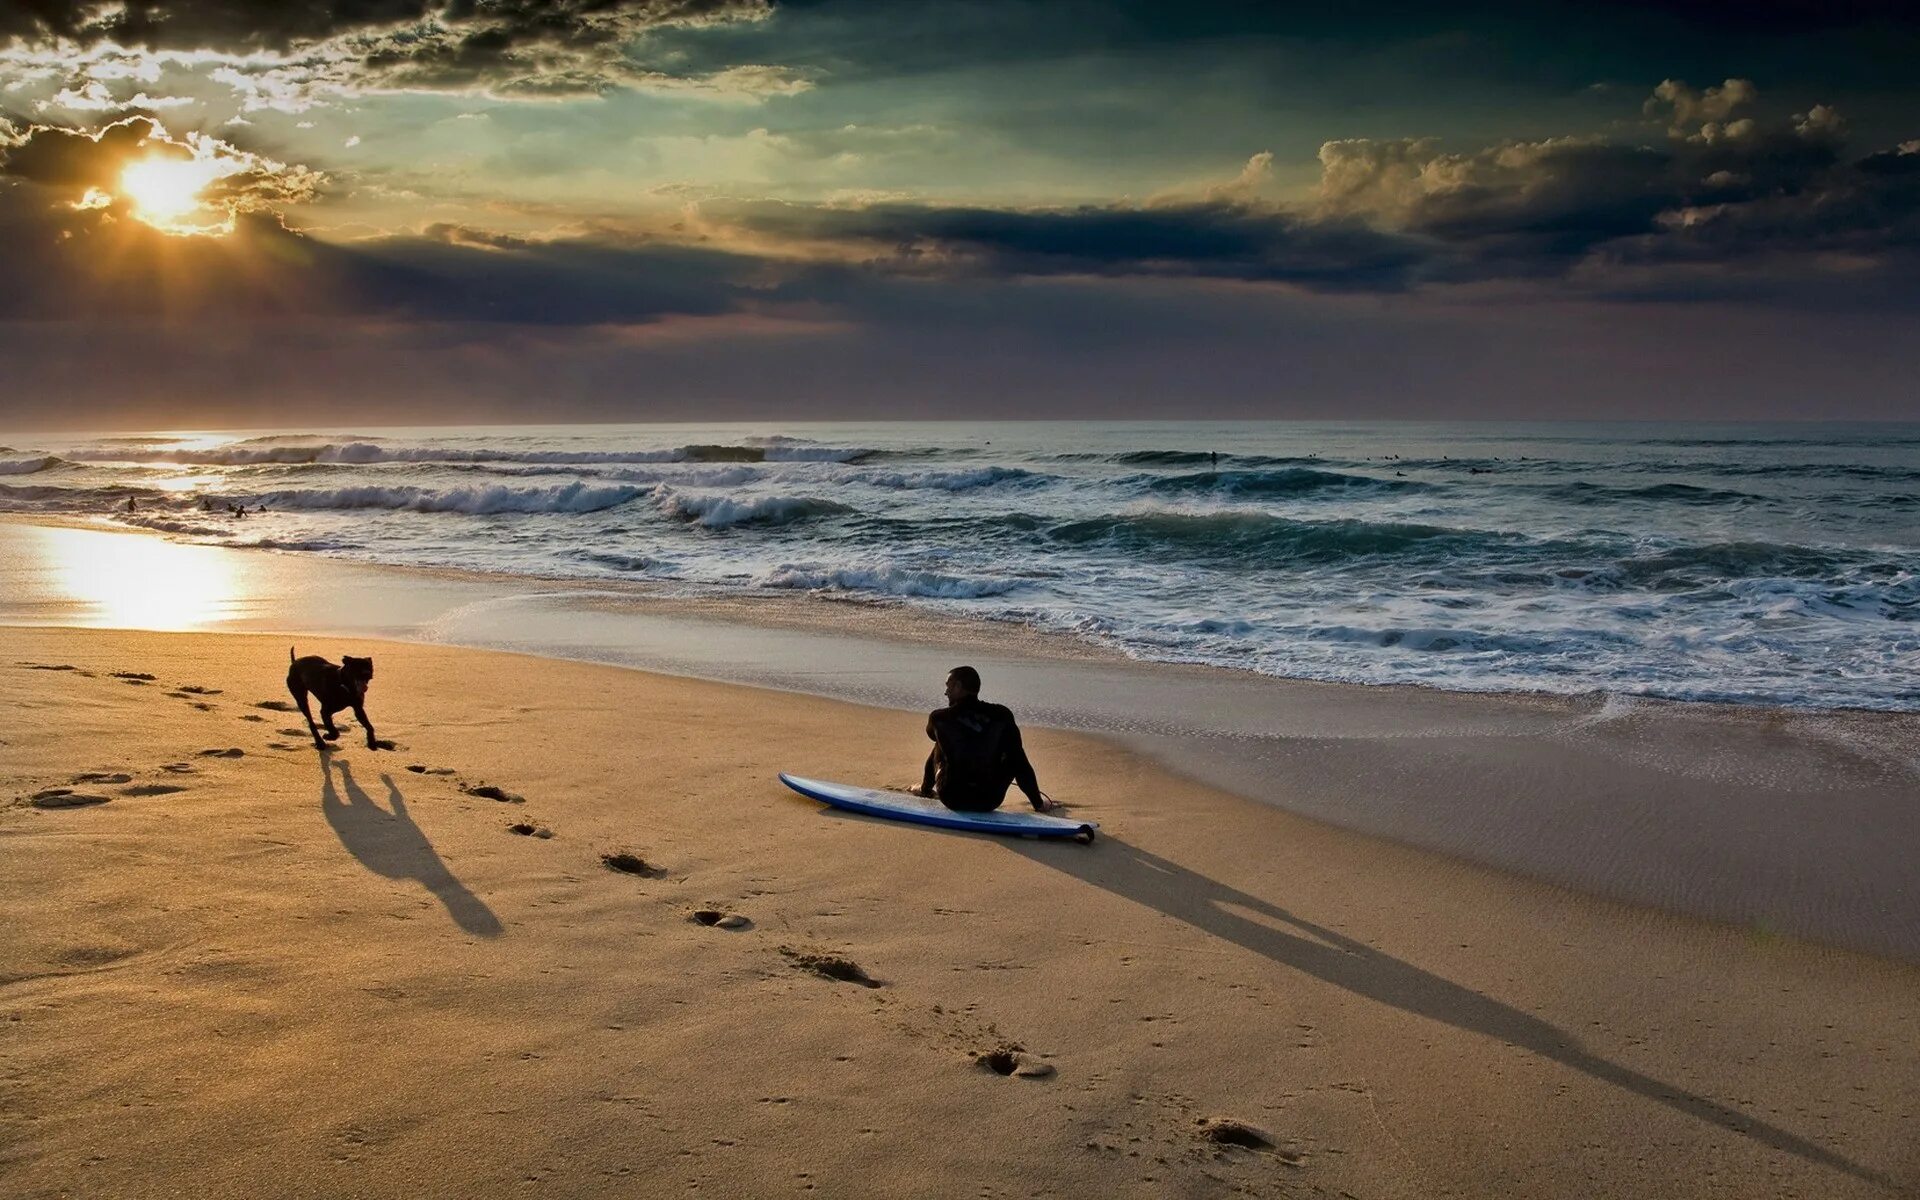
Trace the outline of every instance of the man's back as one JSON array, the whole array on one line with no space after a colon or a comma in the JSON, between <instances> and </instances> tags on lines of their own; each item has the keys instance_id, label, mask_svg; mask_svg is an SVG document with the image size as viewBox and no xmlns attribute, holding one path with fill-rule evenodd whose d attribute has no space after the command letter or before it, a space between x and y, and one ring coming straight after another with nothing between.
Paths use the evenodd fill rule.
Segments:
<instances>
[{"instance_id":1,"label":"man's back","mask_svg":"<svg viewBox=\"0 0 1920 1200\"><path fill-rule=\"evenodd\" d=\"M1013 776L1013 759L1020 754L1019 730L1010 709L998 704L975 700L932 712L929 717L928 732L939 748L938 795L950 805L983 804L997 806Z\"/></svg>"}]
</instances>

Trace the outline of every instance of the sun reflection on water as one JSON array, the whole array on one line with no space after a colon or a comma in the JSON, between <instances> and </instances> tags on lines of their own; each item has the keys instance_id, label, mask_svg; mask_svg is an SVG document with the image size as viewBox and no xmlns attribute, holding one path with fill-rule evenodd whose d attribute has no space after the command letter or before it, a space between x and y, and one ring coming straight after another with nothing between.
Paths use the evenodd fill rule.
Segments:
<instances>
[{"instance_id":1,"label":"sun reflection on water","mask_svg":"<svg viewBox=\"0 0 1920 1200\"><path fill-rule=\"evenodd\" d=\"M221 481L217 475L204 474L194 474L142 480L141 486L161 491L179 493L211 487Z\"/></svg>"},{"instance_id":2,"label":"sun reflection on water","mask_svg":"<svg viewBox=\"0 0 1920 1200\"><path fill-rule=\"evenodd\" d=\"M201 630L234 616L240 607L242 583L234 554L214 548L179 544L144 536L105 535L87 530L40 528L31 531L42 541L51 589L73 604L78 624L169 631Z\"/></svg>"}]
</instances>

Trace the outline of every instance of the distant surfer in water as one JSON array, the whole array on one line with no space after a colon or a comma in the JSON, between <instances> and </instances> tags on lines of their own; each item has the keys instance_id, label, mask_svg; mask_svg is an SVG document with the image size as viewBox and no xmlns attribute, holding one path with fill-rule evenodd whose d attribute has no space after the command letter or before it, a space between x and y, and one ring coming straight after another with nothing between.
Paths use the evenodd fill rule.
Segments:
<instances>
[{"instance_id":1,"label":"distant surfer in water","mask_svg":"<svg viewBox=\"0 0 1920 1200\"><path fill-rule=\"evenodd\" d=\"M925 766L922 784L916 791L921 796L938 799L951 810L983 813L999 808L1010 785L1017 784L1037 812L1056 807L1040 789L1012 712L1004 706L979 700L981 678L971 666L959 666L948 674L945 691L949 706L930 713L926 732L934 744Z\"/></svg>"}]
</instances>

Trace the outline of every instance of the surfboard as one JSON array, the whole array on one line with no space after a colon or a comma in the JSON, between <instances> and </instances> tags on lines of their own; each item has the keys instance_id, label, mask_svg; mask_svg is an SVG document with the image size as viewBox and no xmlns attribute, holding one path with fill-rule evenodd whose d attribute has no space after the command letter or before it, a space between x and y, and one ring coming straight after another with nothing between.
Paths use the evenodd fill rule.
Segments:
<instances>
[{"instance_id":1,"label":"surfboard","mask_svg":"<svg viewBox=\"0 0 1920 1200\"><path fill-rule=\"evenodd\" d=\"M1097 824L1025 810L972 813L951 810L936 800L910 794L812 779L781 773L778 779L796 792L840 809L903 822L950 829L1039 838L1072 838L1091 843Z\"/></svg>"}]
</instances>

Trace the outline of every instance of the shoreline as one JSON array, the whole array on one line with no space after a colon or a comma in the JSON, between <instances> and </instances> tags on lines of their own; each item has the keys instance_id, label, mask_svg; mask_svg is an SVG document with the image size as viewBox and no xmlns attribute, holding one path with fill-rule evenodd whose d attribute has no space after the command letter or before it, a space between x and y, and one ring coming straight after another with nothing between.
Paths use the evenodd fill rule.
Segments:
<instances>
[{"instance_id":1,"label":"shoreline","mask_svg":"<svg viewBox=\"0 0 1920 1200\"><path fill-rule=\"evenodd\" d=\"M1093 847L958 835L833 814L778 785L780 767L898 782L924 738L909 714L774 691L469 648L379 642L371 716L397 749L371 754L353 739L319 755L283 709L279 636L0 628L0 680L21 698L0 753L0 839L14 868L0 894L20 933L0 950L9 1103L0 1107L0 1159L25 1195L203 1190L216 1194L477 1195L527 1187L574 1196L650 1191L908 1193L942 1178L1005 1194L1351 1195L1369 1200L1461 1194L1890 1197L1920 1184L1920 1150L1905 1136L1920 1078L1916 967L1618 904L1349 832L1177 778L1103 739L1042 728L1028 736L1037 761L1103 829ZM74 806L28 799L64 787L102 800ZM638 876L601 865L617 849L645 858Z\"/></svg>"},{"instance_id":2,"label":"shoreline","mask_svg":"<svg viewBox=\"0 0 1920 1200\"><path fill-rule=\"evenodd\" d=\"M266 554L174 543L145 532L80 529L92 556L132 538L161 570L176 551L222 567L260 592L202 628L285 629L499 649L730 682L917 713L938 705L937 682L955 661L971 661L987 675L989 696L1011 704L1024 724L1095 733L1180 776L1337 826L1595 895L1920 962L1920 901L1907 866L1920 838L1907 796L1920 787L1920 716L1869 711L1844 713L1539 693L1459 693L1429 688L1281 680L1249 672L1047 652L1055 637L983 638L973 623L879 618L860 604L832 608L803 596L747 614L748 603L690 604L498 577ZM0 575L23 590L21 521L0 522ZM334 592L359 598L355 612L332 606ZM21 623L17 604L0 622Z\"/></svg>"},{"instance_id":3,"label":"shoreline","mask_svg":"<svg viewBox=\"0 0 1920 1200\"><path fill-rule=\"evenodd\" d=\"M1795 715L1894 720L1920 719L1920 707L1903 709L1679 697L1596 688L1583 691L1509 688L1466 689L1416 681L1370 682L1272 674L1228 664L1139 657L1109 645L1065 632L982 616L945 613L917 607L900 598L847 595L821 590L700 591L701 585L371 561L268 546L234 546L191 541L162 530L120 523L110 513L90 516L0 511L0 525L71 529L154 538L171 544L340 565L348 568L527 592L563 591L586 603L603 597L608 603L654 608L670 615L708 618L764 628L840 632L848 627L847 614L870 636L886 640L946 646L986 638L1016 642L1022 655L1051 660L1130 664L1155 671L1192 672L1267 682L1278 687L1305 687L1389 694L1397 692L1580 705L1612 701L1731 715L1776 712Z\"/></svg>"}]
</instances>

